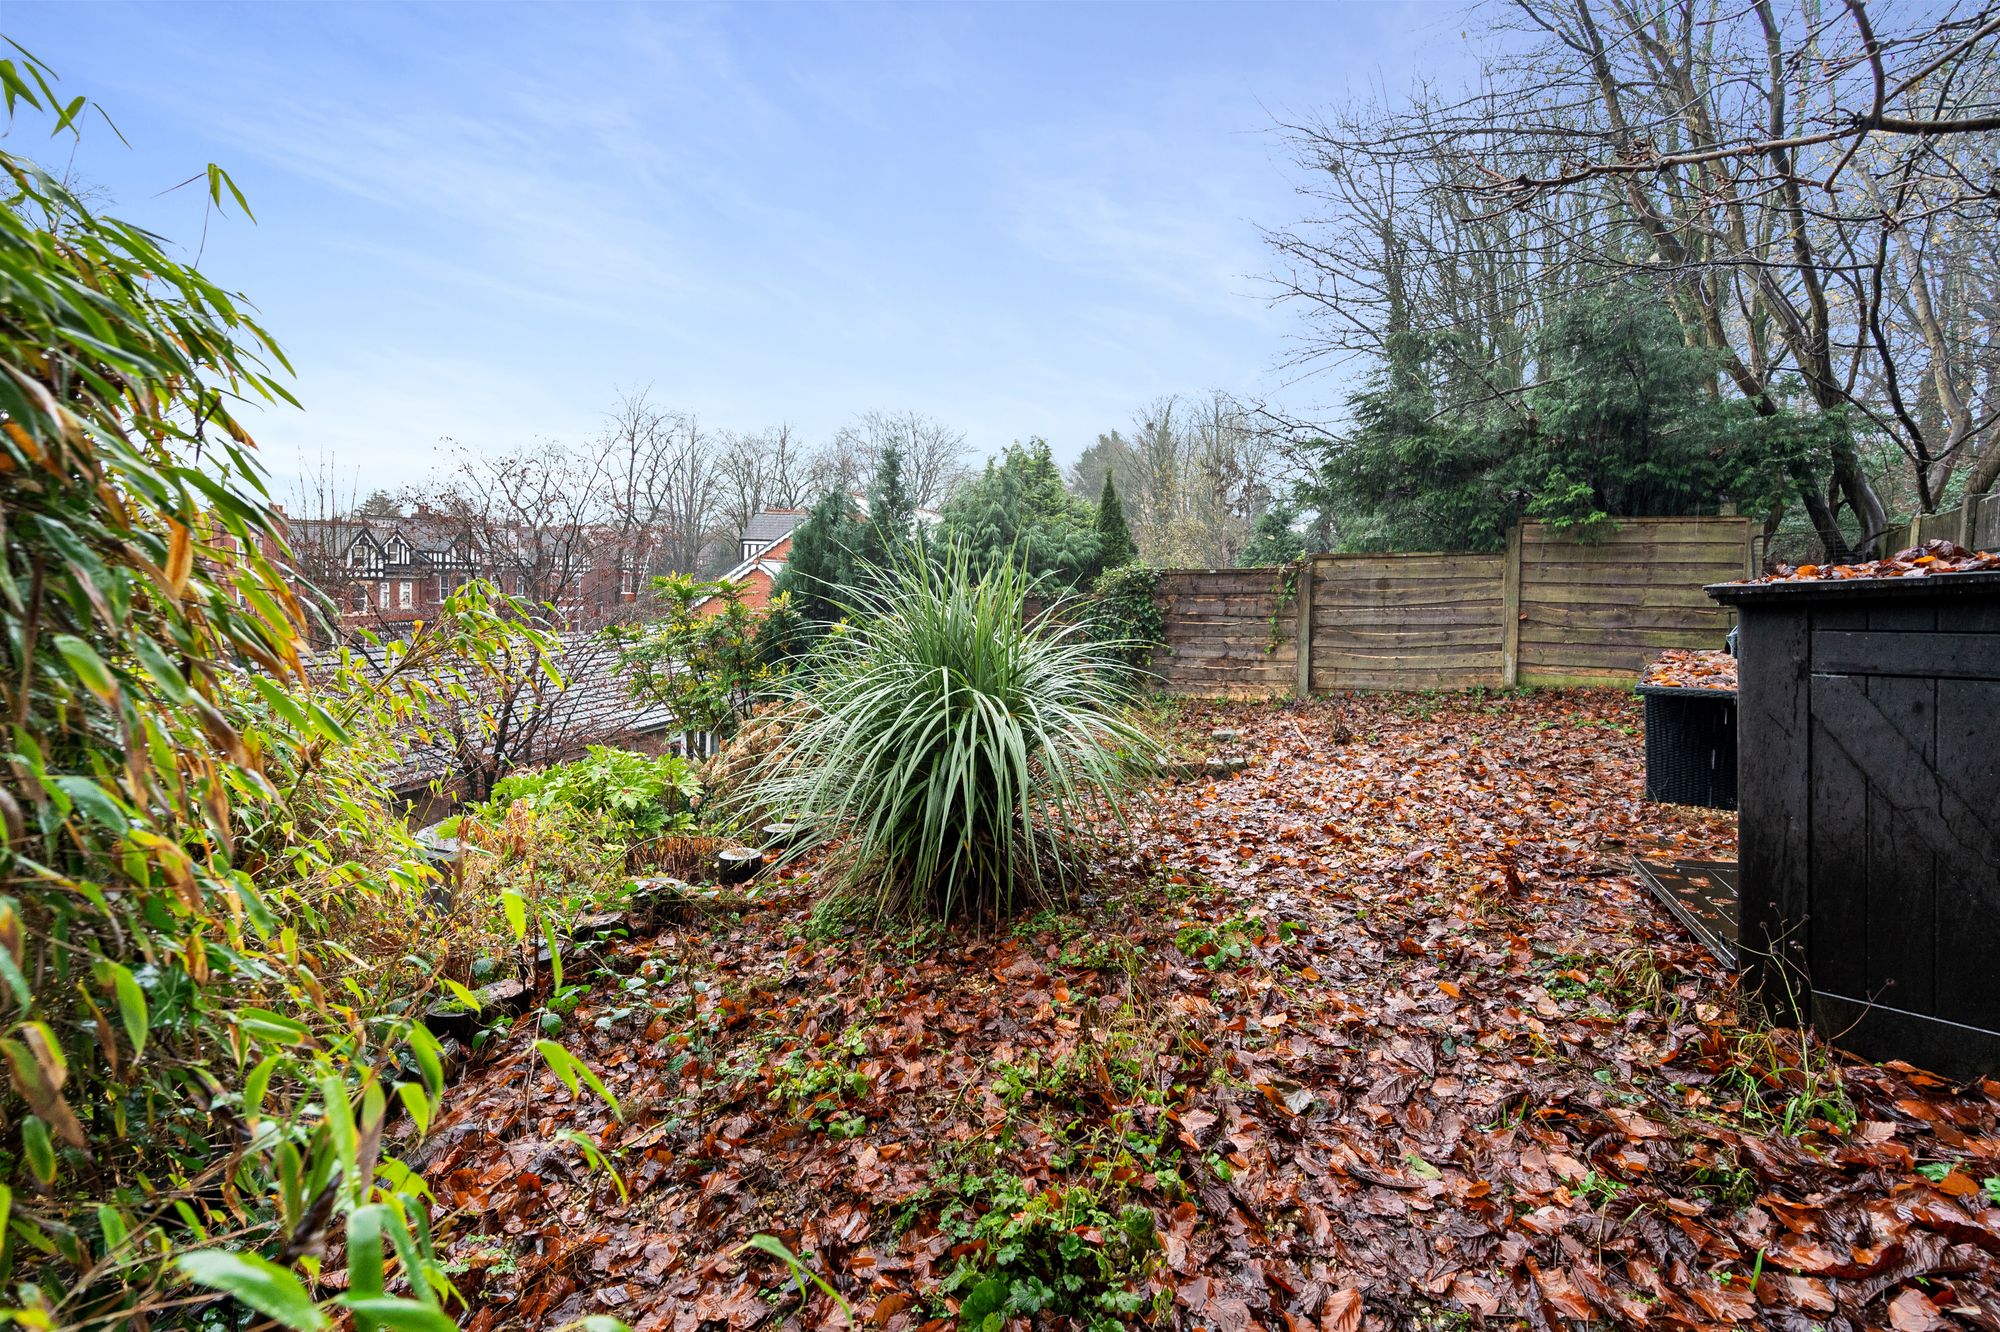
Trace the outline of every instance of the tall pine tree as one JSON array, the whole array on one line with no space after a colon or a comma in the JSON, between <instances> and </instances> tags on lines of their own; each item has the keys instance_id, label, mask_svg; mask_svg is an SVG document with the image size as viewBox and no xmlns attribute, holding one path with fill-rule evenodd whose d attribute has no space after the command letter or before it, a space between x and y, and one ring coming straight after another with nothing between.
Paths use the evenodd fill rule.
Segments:
<instances>
[{"instance_id":1,"label":"tall pine tree","mask_svg":"<svg viewBox=\"0 0 2000 1332\"><path fill-rule=\"evenodd\" d=\"M1099 501L1096 520L1100 568L1107 570L1121 567L1136 560L1138 553L1122 509L1122 503L1111 472L1107 469Z\"/></svg>"},{"instance_id":2,"label":"tall pine tree","mask_svg":"<svg viewBox=\"0 0 2000 1332\"><path fill-rule=\"evenodd\" d=\"M864 565L883 569L893 562L897 551L910 540L915 524L915 505L904 484L902 450L892 441L882 450L869 496L866 526L860 533L856 554Z\"/></svg>"}]
</instances>

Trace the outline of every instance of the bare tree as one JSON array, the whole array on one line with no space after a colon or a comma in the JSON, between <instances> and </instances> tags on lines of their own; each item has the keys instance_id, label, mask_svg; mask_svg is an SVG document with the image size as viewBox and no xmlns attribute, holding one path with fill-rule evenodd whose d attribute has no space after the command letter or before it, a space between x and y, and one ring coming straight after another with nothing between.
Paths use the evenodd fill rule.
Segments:
<instances>
[{"instance_id":1,"label":"bare tree","mask_svg":"<svg viewBox=\"0 0 2000 1332\"><path fill-rule=\"evenodd\" d=\"M1579 284L1646 278L1675 311L1690 341L1718 353L1725 386L1768 415L1795 404L1856 424L1857 431L1827 431L1820 460L1795 470L1795 492L1829 556L1874 548L1890 524L1883 490L1929 509L1960 470L1975 489L1995 480L1991 263L1978 242L1995 224L1993 11L1923 11L1903 32L1879 33L1858 0L1839 10L1706 0L1519 0L1486 8L1495 42L1474 92L1453 99L1425 87L1395 109L1361 104L1292 131L1322 210L1307 223L1272 237L1288 266L1280 289L1313 312L1302 362L1372 352L1394 371L1397 340L1412 339L1447 372L1444 401L1511 407L1534 374L1521 333ZM1867 439L1891 442L1907 460L1901 477L1884 477L1864 453Z\"/></svg>"},{"instance_id":2,"label":"bare tree","mask_svg":"<svg viewBox=\"0 0 2000 1332\"><path fill-rule=\"evenodd\" d=\"M355 519L368 502L359 498L359 475L343 479L332 459L324 456L308 467L303 461L291 498L283 509L293 586L308 614L310 637L320 647L337 639L340 624L349 614L375 605L369 593L372 577L349 561L348 551L361 526Z\"/></svg>"},{"instance_id":3,"label":"bare tree","mask_svg":"<svg viewBox=\"0 0 2000 1332\"><path fill-rule=\"evenodd\" d=\"M772 505L771 495L774 490L772 452L765 437L759 434L725 431L720 434L717 462L720 495L719 520L723 531L741 534L755 514Z\"/></svg>"},{"instance_id":4,"label":"bare tree","mask_svg":"<svg viewBox=\"0 0 2000 1332\"><path fill-rule=\"evenodd\" d=\"M711 551L733 548L734 532L718 539L717 523L723 478L716 458L715 439L703 432L697 419L689 415L678 429L663 438L660 462L665 500L659 532L658 565L665 572L698 573L709 567Z\"/></svg>"},{"instance_id":5,"label":"bare tree","mask_svg":"<svg viewBox=\"0 0 2000 1332\"><path fill-rule=\"evenodd\" d=\"M720 520L725 536L739 535L752 516L764 509L804 509L815 499L814 459L802 448L795 429L787 423L755 433L722 432L717 457Z\"/></svg>"},{"instance_id":6,"label":"bare tree","mask_svg":"<svg viewBox=\"0 0 2000 1332\"><path fill-rule=\"evenodd\" d=\"M1847 168L1885 139L1928 141L2000 131L2000 103L1981 76L2000 45L2000 5L1947 6L1901 32L1879 33L1863 0L1845 0L1838 11L1813 5L1787 19L1770 0L1758 0L1746 9L1697 11L1691 5L1654 13L1627 10L1613 14L1624 29L1609 43L1590 41L1587 50L1546 20L1547 11L1521 4L1532 22L1588 56L1596 66L1622 36L1637 34L1660 54L1705 53L1713 34L1694 27L1716 27L1753 13L1774 76L1786 64L1802 68L1800 109L1788 120L1783 109L1767 120L1735 124L1711 118L1702 125L1671 128L1664 136L1615 130L1610 151L1576 155L1552 175L1493 177L1478 188L1510 196L1611 178L1657 175L1719 163L1766 186L1817 187L1831 196ZM1674 129L1694 128L1684 139Z\"/></svg>"},{"instance_id":7,"label":"bare tree","mask_svg":"<svg viewBox=\"0 0 2000 1332\"><path fill-rule=\"evenodd\" d=\"M762 432L761 441L766 451L767 504L774 508L797 509L809 506L815 498L812 485L813 460L810 453L802 444L795 428L788 423L781 423Z\"/></svg>"},{"instance_id":8,"label":"bare tree","mask_svg":"<svg viewBox=\"0 0 2000 1332\"><path fill-rule=\"evenodd\" d=\"M565 632L548 641L521 634L501 635L489 642L476 660L447 652L423 670L425 727L411 739L404 759L471 801L488 799L496 782L513 770L558 761L579 754L588 744L614 742L630 730L618 718L630 716L630 706L618 706L628 694L618 674L615 640L602 632Z\"/></svg>"},{"instance_id":9,"label":"bare tree","mask_svg":"<svg viewBox=\"0 0 2000 1332\"><path fill-rule=\"evenodd\" d=\"M965 433L912 409L898 412L869 411L836 435L827 464L829 472L838 474L834 482L850 489L865 489L872 480L876 462L891 443L902 452L904 484L914 503L923 508L940 508L954 486L967 475Z\"/></svg>"},{"instance_id":10,"label":"bare tree","mask_svg":"<svg viewBox=\"0 0 2000 1332\"><path fill-rule=\"evenodd\" d=\"M435 483L426 502L446 521L467 535L478 552L481 566L503 591L538 606L549 606L558 625L570 622L581 609L584 585L605 518L602 502L614 470L611 455L599 450L584 454L552 443L514 453L486 455L459 446L453 468Z\"/></svg>"},{"instance_id":11,"label":"bare tree","mask_svg":"<svg viewBox=\"0 0 2000 1332\"><path fill-rule=\"evenodd\" d=\"M661 462L665 439L678 427L678 418L651 405L645 392L624 395L610 414L597 445L602 464L596 517L598 529L591 543L591 560L597 567L611 566L621 582L636 582L656 558L663 515L668 503Z\"/></svg>"},{"instance_id":12,"label":"bare tree","mask_svg":"<svg viewBox=\"0 0 2000 1332\"><path fill-rule=\"evenodd\" d=\"M1273 495L1277 459L1271 427L1252 406L1218 390L1197 398L1165 395L1135 414L1130 435L1114 432L1098 439L1095 475L1100 488L1105 469L1117 476L1134 540L1145 559L1158 565L1232 566Z\"/></svg>"}]
</instances>

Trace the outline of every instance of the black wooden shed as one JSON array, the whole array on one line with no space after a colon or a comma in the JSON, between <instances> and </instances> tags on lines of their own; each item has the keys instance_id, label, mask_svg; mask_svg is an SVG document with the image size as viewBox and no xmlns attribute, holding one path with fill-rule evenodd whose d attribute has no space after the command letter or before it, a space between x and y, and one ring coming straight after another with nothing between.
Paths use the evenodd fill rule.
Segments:
<instances>
[{"instance_id":1,"label":"black wooden shed","mask_svg":"<svg viewBox=\"0 0 2000 1332\"><path fill-rule=\"evenodd\" d=\"M2000 1074L2000 573L1970 572L1923 576L1717 585L1707 591L1740 613L1739 813L1742 961L1752 980L1778 1014L1805 1008L1822 1035L1867 1058L1898 1058L1959 1077Z\"/></svg>"}]
</instances>

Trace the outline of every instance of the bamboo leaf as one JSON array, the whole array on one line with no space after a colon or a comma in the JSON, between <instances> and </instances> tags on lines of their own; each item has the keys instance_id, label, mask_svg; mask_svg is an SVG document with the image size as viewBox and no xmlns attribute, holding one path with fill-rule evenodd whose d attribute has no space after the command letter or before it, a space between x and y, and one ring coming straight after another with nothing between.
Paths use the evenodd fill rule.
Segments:
<instances>
[{"instance_id":1,"label":"bamboo leaf","mask_svg":"<svg viewBox=\"0 0 2000 1332\"><path fill-rule=\"evenodd\" d=\"M242 1304L297 1332L319 1332L328 1327L328 1321L294 1274L258 1256L218 1250L203 1250L181 1255L176 1265L185 1277L199 1285L224 1292Z\"/></svg>"},{"instance_id":2,"label":"bamboo leaf","mask_svg":"<svg viewBox=\"0 0 2000 1332\"><path fill-rule=\"evenodd\" d=\"M56 1159L53 1144L46 1122L36 1115L31 1114L23 1118L21 1128L23 1147L34 1177L44 1186L53 1184L56 1173Z\"/></svg>"},{"instance_id":3,"label":"bamboo leaf","mask_svg":"<svg viewBox=\"0 0 2000 1332\"><path fill-rule=\"evenodd\" d=\"M115 676L93 647L82 639L72 634L56 634L51 641L76 677L93 693L108 702L118 693L118 684Z\"/></svg>"},{"instance_id":4,"label":"bamboo leaf","mask_svg":"<svg viewBox=\"0 0 2000 1332\"><path fill-rule=\"evenodd\" d=\"M535 1041L535 1047L566 1087L573 1093L580 1093L579 1081L586 1084L613 1110L615 1116L622 1120L622 1108L596 1074L566 1048L553 1040L544 1039Z\"/></svg>"},{"instance_id":5,"label":"bamboo leaf","mask_svg":"<svg viewBox=\"0 0 2000 1332\"><path fill-rule=\"evenodd\" d=\"M134 974L123 964L111 959L102 959L96 964L95 975L100 985L108 984L112 986L123 1026L136 1056L144 1053L150 1023L148 1001Z\"/></svg>"}]
</instances>

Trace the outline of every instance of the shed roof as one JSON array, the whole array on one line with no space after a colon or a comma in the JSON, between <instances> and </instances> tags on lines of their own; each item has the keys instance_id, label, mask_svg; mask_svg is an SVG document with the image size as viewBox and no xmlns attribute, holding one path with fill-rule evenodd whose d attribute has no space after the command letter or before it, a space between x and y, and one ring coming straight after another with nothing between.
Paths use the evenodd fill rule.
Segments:
<instances>
[{"instance_id":1,"label":"shed roof","mask_svg":"<svg viewBox=\"0 0 2000 1332\"><path fill-rule=\"evenodd\" d=\"M563 678L562 687L538 687L522 706L544 714L539 723L548 760L570 757L587 746L671 731L675 714L661 703L635 698L616 651L600 633L570 632L557 635L560 646L554 661ZM389 773L392 790L414 791L451 772L458 758L449 725L440 724L426 737L417 726L404 730L402 746ZM440 706L477 708L490 703L495 692L491 680L442 662L421 673L421 680L440 698ZM343 651L364 658L377 674L387 666L380 646L359 644L320 653L313 664L317 672L335 669ZM462 703L451 698L454 684L465 690L469 698Z\"/></svg>"}]
</instances>

